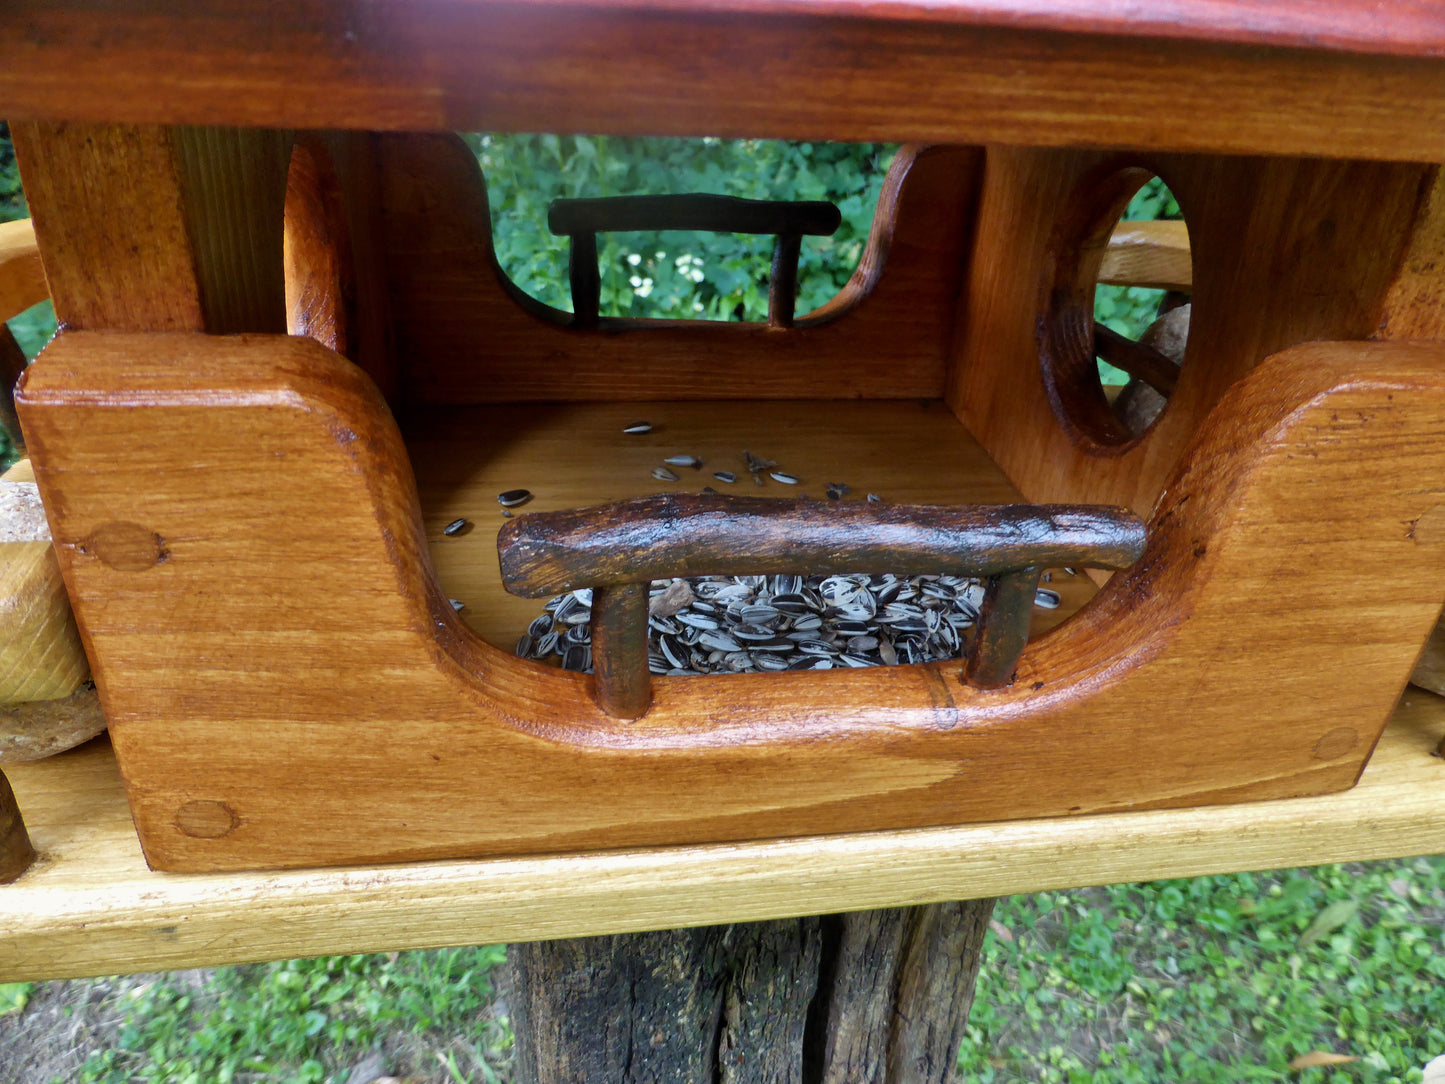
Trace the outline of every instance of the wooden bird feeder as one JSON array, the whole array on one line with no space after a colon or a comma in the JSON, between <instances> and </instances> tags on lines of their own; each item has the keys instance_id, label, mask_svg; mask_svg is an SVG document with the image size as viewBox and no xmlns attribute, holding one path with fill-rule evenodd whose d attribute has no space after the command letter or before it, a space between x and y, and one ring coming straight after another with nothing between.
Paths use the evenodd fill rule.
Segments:
<instances>
[{"instance_id":1,"label":"wooden bird feeder","mask_svg":"<svg viewBox=\"0 0 1445 1084\"><path fill-rule=\"evenodd\" d=\"M305 949L395 947L367 911L406 896L410 944L583 933L844 909L1074 883L1445 849L1445 795L1434 758L1445 717L1427 694L1396 707L1445 597L1445 22L1417 5L1376 21L1374 5L1162 3L1142 22L1061 5L728 2L301 3L280 27L266 14L203 1L176 15L143 0L101 14L80 3L21 0L0 37L0 115L9 118L60 333L20 381L16 408L112 744L9 772L42 862L1 892L1 976L189 960L254 899L295 917L337 904ZM571 238L571 314L529 299L498 269L483 174L456 130L563 131L901 141L858 273L817 312L793 312L798 240L836 225L833 208L702 199L579 202L554 209L553 229ZM698 677L650 676L645 641L647 582L677 575L895 571L979 575L988 588L977 635L957 660L883 668ZM776 236L768 322L625 321L598 310L596 233L638 227L743 230ZM1098 281L1159 286L1191 295L1192 317L1182 366L1094 326ZM593 588L595 676L515 657L512 647L549 594ZM745 447L768 452L816 500L698 494ZM1168 397L1156 421L1126 425L1098 382L1103 355ZM1174 192L1188 226L1119 223L1131 196L1152 175ZM295 953L266 933L242 946L211 940L212 959ZM675 452L697 454L710 470L666 484L649 471ZM1029 623L1035 586L1050 569L1066 605ZM519 486L536 496L507 521L496 494ZM849 500L823 501L824 478L847 479ZM118 899L109 949L93 931Z\"/></svg>"}]
</instances>

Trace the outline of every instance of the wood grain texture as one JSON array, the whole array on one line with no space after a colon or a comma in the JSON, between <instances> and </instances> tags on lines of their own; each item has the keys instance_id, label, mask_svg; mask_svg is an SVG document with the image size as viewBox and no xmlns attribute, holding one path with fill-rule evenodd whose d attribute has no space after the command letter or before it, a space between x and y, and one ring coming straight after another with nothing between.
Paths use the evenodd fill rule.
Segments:
<instances>
[{"instance_id":1,"label":"wood grain texture","mask_svg":"<svg viewBox=\"0 0 1445 1084\"><path fill-rule=\"evenodd\" d=\"M13 792L4 774L0 770L0 884L7 884L17 879L30 867L36 856Z\"/></svg>"},{"instance_id":2,"label":"wood grain texture","mask_svg":"<svg viewBox=\"0 0 1445 1084\"><path fill-rule=\"evenodd\" d=\"M704 4L573 2L374 3L301 0L284 8L206 0L178 14L153 0L125 0L101 11L79 0L16 0L7 11L20 31L0 41L0 113L13 118L325 128L557 131L760 137L1148 146L1236 153L1315 154L1425 160L1445 158L1445 95L1438 74L1439 15L1423 3L1392 4L1386 15L1366 3L1273 5L1198 0L1154 10L983 3L924 4L919 0L737 0Z\"/></svg>"},{"instance_id":3,"label":"wood grain texture","mask_svg":"<svg viewBox=\"0 0 1445 1084\"><path fill-rule=\"evenodd\" d=\"M48 757L83 744L106 730L106 723L95 688L87 682L70 695L56 699L32 700L0 705L0 764L23 763Z\"/></svg>"},{"instance_id":4,"label":"wood grain texture","mask_svg":"<svg viewBox=\"0 0 1445 1084\"><path fill-rule=\"evenodd\" d=\"M971 1005L982 943L994 902L988 898L830 916L823 921L826 977L816 1015L814 1074L804 1077L825 1084L946 1084L954 1080L959 1041Z\"/></svg>"},{"instance_id":5,"label":"wood grain texture","mask_svg":"<svg viewBox=\"0 0 1445 1084\"><path fill-rule=\"evenodd\" d=\"M1200 424L1236 381L1274 352L1303 341L1367 338L1378 328L1434 171L1426 166L1273 158L1226 158L990 148L970 280L960 307L948 402L1027 498L1121 504L1147 515ZM1121 428L1098 384L1092 346L1094 281L1113 220L1138 182L1151 172L1161 177L1174 193L1187 220L1193 266L1192 318L1186 355L1170 405L1141 439Z\"/></svg>"},{"instance_id":6,"label":"wood grain texture","mask_svg":"<svg viewBox=\"0 0 1445 1084\"><path fill-rule=\"evenodd\" d=\"M473 154L456 136L378 136L383 236L405 398L430 403L769 398L928 398L940 397L953 313L968 244L981 152L968 148L906 149L898 154L885 185L867 249L854 276L834 300L814 313L797 316L792 328L718 321L599 321L608 335L571 328L571 315L522 297L496 266L485 186Z\"/></svg>"},{"instance_id":7,"label":"wood grain texture","mask_svg":"<svg viewBox=\"0 0 1445 1084\"><path fill-rule=\"evenodd\" d=\"M945 1084L951 1080L992 899L670 931L510 945L513 1017L518 1040L518 1079L529 1084L585 1080L694 1082L701 1084Z\"/></svg>"},{"instance_id":8,"label":"wood grain texture","mask_svg":"<svg viewBox=\"0 0 1445 1084\"><path fill-rule=\"evenodd\" d=\"M277 132L87 124L16 124L12 133L58 322L67 328L163 331L204 330L216 332L285 330L281 251L287 136Z\"/></svg>"},{"instance_id":9,"label":"wood grain texture","mask_svg":"<svg viewBox=\"0 0 1445 1084\"><path fill-rule=\"evenodd\" d=\"M48 760L8 769L37 847L48 859L0 894L0 981L115 974L320 955L572 937L857 910L1122 882L1445 852L1445 762L1432 754L1445 735L1445 700L1409 689L1356 788L1342 793L1288 800L952 827L637 850L261 873L163 875L146 869L114 758L105 739Z\"/></svg>"},{"instance_id":10,"label":"wood grain texture","mask_svg":"<svg viewBox=\"0 0 1445 1084\"><path fill-rule=\"evenodd\" d=\"M556 513L530 514L505 525L498 535L498 553L507 590L536 599L591 586L612 586L697 575L868 574L886 570L909 576L935 572L984 578L1030 566L1128 567L1139 557L1145 543L1143 522L1122 509L1093 506L987 505L947 507L741 496L667 494Z\"/></svg>"},{"instance_id":11,"label":"wood grain texture","mask_svg":"<svg viewBox=\"0 0 1445 1084\"><path fill-rule=\"evenodd\" d=\"M48 297L48 291L31 220L22 219L11 222L0 222L0 321L6 321Z\"/></svg>"},{"instance_id":12,"label":"wood grain texture","mask_svg":"<svg viewBox=\"0 0 1445 1084\"><path fill-rule=\"evenodd\" d=\"M36 700L52 700L71 696L89 676L89 668L71 611L55 555L50 541L0 542L0 707Z\"/></svg>"},{"instance_id":13,"label":"wood grain texture","mask_svg":"<svg viewBox=\"0 0 1445 1084\"><path fill-rule=\"evenodd\" d=\"M1187 222L1180 220L1122 221L1112 232L1099 269L1098 281L1103 284L1133 286L1190 292L1193 283L1192 263Z\"/></svg>"},{"instance_id":14,"label":"wood grain texture","mask_svg":"<svg viewBox=\"0 0 1445 1084\"><path fill-rule=\"evenodd\" d=\"M637 724L614 723L592 704L589 678L511 658L469 634L432 576L420 509L401 441L374 387L350 364L306 339L70 333L28 371L19 398L62 561L149 859L162 869L217 869L653 845L1212 803L1330 791L1353 784L1445 598L1439 491L1419 481L1445 475L1445 373L1440 348L1418 344L1314 343L1277 355L1242 381L1208 421L1150 524L1147 553L1071 621L1028 646L1012 686L986 691L964 687L956 665L655 681L653 709ZM1280 569L1338 569L1314 598L1279 597ZM1189 705L1163 728L1160 703ZM480 771L494 779L483 802L474 798ZM1059 756L1059 733L1068 733L1073 755Z\"/></svg>"}]
</instances>

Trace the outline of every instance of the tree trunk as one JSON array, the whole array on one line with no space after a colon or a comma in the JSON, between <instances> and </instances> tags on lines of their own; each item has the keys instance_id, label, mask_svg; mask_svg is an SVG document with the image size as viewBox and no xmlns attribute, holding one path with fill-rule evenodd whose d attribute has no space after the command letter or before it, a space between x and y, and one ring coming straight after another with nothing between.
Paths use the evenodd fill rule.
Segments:
<instances>
[{"instance_id":1,"label":"tree trunk","mask_svg":"<svg viewBox=\"0 0 1445 1084\"><path fill-rule=\"evenodd\" d=\"M513 945L509 950L518 1084L563 1084L604 1081L626 1084L942 1084L951 1081L993 900L980 900L822 917Z\"/></svg>"}]
</instances>

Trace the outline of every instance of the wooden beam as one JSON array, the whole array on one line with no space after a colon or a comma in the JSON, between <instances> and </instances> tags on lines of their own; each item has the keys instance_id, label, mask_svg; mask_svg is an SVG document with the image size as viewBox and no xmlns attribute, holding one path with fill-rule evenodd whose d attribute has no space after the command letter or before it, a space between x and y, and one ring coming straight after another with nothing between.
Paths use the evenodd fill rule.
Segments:
<instances>
[{"instance_id":1,"label":"wooden beam","mask_svg":"<svg viewBox=\"0 0 1445 1084\"><path fill-rule=\"evenodd\" d=\"M1149 147L1240 153L1316 154L1429 161L1445 158L1445 87L1440 78L1440 18L1424 5L1393 6L1388 18L1357 1L1336 19L1336 7L1294 3L1275 10L1214 0L1179 1L1141 19L1136 8L1071 13L1067 5L842 0L713 0L705 5L653 0L621 6L596 0L379 3L297 0L279 21L272 5L201 0L178 13L158 0L125 0L100 10L82 0L17 0L6 7L10 22L26 30L0 38L0 114L11 118L286 127L610 132L636 134Z\"/></svg>"},{"instance_id":2,"label":"wooden beam","mask_svg":"<svg viewBox=\"0 0 1445 1084\"><path fill-rule=\"evenodd\" d=\"M1161 220L1157 221L1121 221L1114 230L1104 253L1097 280L1100 284L1154 288L1188 293L1192 290L1193 280L1188 228L1184 220Z\"/></svg>"}]
</instances>

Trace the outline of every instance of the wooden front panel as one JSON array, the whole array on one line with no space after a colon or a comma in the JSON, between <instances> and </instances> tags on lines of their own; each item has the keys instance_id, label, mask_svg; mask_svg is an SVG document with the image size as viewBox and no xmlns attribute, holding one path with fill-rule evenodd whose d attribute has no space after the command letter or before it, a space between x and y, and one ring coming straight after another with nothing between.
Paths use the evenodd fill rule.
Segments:
<instances>
[{"instance_id":1,"label":"wooden front panel","mask_svg":"<svg viewBox=\"0 0 1445 1084\"><path fill-rule=\"evenodd\" d=\"M754 838L1275 797L1341 789L1356 779L1444 598L1445 490L1445 392L1445 354L1429 345L1318 344L1283 353L1251 372L1205 424L1150 526L1150 549L1073 620L1028 647L1013 686L987 692L964 686L955 664L862 671L658 680L653 708L637 723L616 723L593 706L588 676L547 670L486 647L463 627L433 583L406 456L379 396L355 367L305 339L71 333L61 337L29 372L19 398L58 547L149 861L167 870L230 869ZM1309 569L1315 591L1301 596L1287 575Z\"/></svg>"}]
</instances>

